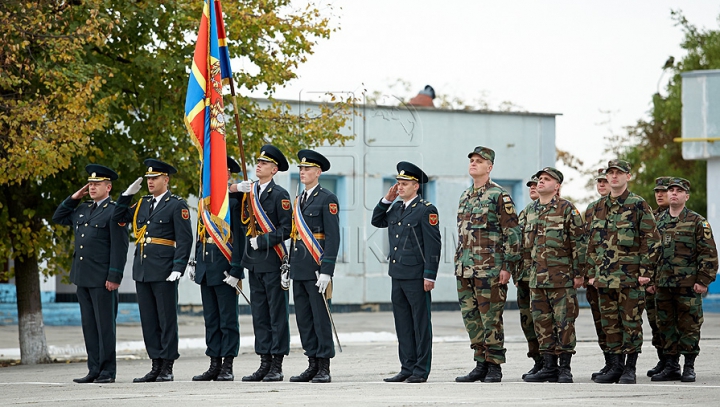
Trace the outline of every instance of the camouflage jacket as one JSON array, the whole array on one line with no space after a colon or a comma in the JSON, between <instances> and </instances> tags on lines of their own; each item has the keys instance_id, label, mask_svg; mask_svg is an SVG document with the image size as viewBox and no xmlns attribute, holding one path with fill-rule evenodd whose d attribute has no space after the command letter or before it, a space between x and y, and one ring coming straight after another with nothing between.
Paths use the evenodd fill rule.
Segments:
<instances>
[{"instance_id":1,"label":"camouflage jacket","mask_svg":"<svg viewBox=\"0 0 720 407\"><path fill-rule=\"evenodd\" d=\"M595 278L595 287L604 288L630 288L639 286L638 277L653 278L658 251L659 235L651 208L643 198L627 190L614 200L609 195L600 199L592 208L592 212L586 221L588 233L587 251L588 271L588 278Z\"/></svg>"},{"instance_id":2,"label":"camouflage jacket","mask_svg":"<svg viewBox=\"0 0 720 407\"><path fill-rule=\"evenodd\" d=\"M590 203L586 209L584 214L585 230L586 237L585 242L586 243L584 247L585 251L583 270L583 274L585 277L586 282L589 274L588 258L587 249L587 239L589 235L589 226L592 222L592 218L594 211L594 209L597 204L603 197L597 200Z\"/></svg>"},{"instance_id":3,"label":"camouflage jacket","mask_svg":"<svg viewBox=\"0 0 720 407\"><path fill-rule=\"evenodd\" d=\"M460 199L457 218L458 232L458 245L455 257L455 275L466 278L490 278L499 276L500 270L515 272L520 260L520 244L521 234L517 216L512 199L504 189L489 179L486 184L477 189L472 187L463 192Z\"/></svg>"},{"instance_id":4,"label":"camouflage jacket","mask_svg":"<svg viewBox=\"0 0 720 407\"><path fill-rule=\"evenodd\" d=\"M660 206L654 210L653 211L653 215L655 216L656 222L658 221L660 217L664 212L668 210L668 206Z\"/></svg>"},{"instance_id":5,"label":"camouflage jacket","mask_svg":"<svg viewBox=\"0 0 720 407\"><path fill-rule=\"evenodd\" d=\"M519 281L530 281L530 274L529 270L533 262L529 259L522 258L520 263L518 263L519 265L512 273L513 281L517 283ZM518 222L521 232L523 232L526 221L526 214L529 207L533 205L535 201L532 201L519 213L518 218ZM523 243L521 238L521 244Z\"/></svg>"},{"instance_id":6,"label":"camouflage jacket","mask_svg":"<svg viewBox=\"0 0 720 407\"><path fill-rule=\"evenodd\" d=\"M523 229L523 262L530 262L530 288L568 288L573 287L573 278L583 276L583 270L585 251L585 240L584 225L581 215L571 202L563 198L553 197L549 203L544 205L538 200L529 206L525 215L526 219Z\"/></svg>"},{"instance_id":7,"label":"camouflage jacket","mask_svg":"<svg viewBox=\"0 0 720 407\"><path fill-rule=\"evenodd\" d=\"M658 219L658 229L661 235L661 249L655 282L658 287L691 287L696 283L707 286L715 280L718 264L718 256L716 246L710 225L702 216L691 210L684 208L678 217L672 217L669 211L664 211Z\"/></svg>"}]
</instances>

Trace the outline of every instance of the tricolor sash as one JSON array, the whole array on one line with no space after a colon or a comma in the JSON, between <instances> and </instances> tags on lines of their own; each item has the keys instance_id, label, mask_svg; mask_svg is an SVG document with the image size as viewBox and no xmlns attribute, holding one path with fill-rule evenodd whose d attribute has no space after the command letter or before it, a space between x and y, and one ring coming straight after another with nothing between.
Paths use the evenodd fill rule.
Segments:
<instances>
[{"instance_id":1,"label":"tricolor sash","mask_svg":"<svg viewBox=\"0 0 720 407\"><path fill-rule=\"evenodd\" d=\"M227 260L231 262L232 252L232 245L230 241L231 232L229 228L221 228L220 225L224 225L224 223L219 221L218 217L210 213L205 207L201 199L200 210L204 225L201 236L207 233L213 240L218 248Z\"/></svg>"},{"instance_id":2,"label":"tricolor sash","mask_svg":"<svg viewBox=\"0 0 720 407\"><path fill-rule=\"evenodd\" d=\"M300 239L302 240L317 264L320 265L324 254L321 246L304 220L299 204L299 197L296 197L295 202L295 208L293 216L296 229Z\"/></svg>"},{"instance_id":3,"label":"tricolor sash","mask_svg":"<svg viewBox=\"0 0 720 407\"><path fill-rule=\"evenodd\" d=\"M255 193L257 181L252 184L250 192L250 202L256 221L263 233L270 233L276 231L275 227L264 210L259 200L259 196ZM288 252L283 241L273 247L273 248L281 260L285 258L288 254Z\"/></svg>"}]
</instances>

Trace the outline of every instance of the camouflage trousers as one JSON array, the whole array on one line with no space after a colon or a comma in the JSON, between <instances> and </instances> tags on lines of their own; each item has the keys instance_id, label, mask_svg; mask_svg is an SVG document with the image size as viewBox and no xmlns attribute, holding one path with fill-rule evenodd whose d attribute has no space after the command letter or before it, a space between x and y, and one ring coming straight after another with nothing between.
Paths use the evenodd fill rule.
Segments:
<instances>
[{"instance_id":1,"label":"camouflage trousers","mask_svg":"<svg viewBox=\"0 0 720 407\"><path fill-rule=\"evenodd\" d=\"M646 292L645 294L646 314L649 324L651 328L652 338L652 344L656 349L661 350L663 349L662 339L658 328L657 319L656 296L657 295Z\"/></svg>"},{"instance_id":2,"label":"camouflage trousers","mask_svg":"<svg viewBox=\"0 0 720 407\"><path fill-rule=\"evenodd\" d=\"M577 292L575 288L531 288L532 315L541 353L555 355L566 353L574 354L576 342L575 323L579 310L577 299Z\"/></svg>"},{"instance_id":3,"label":"camouflage trousers","mask_svg":"<svg viewBox=\"0 0 720 407\"><path fill-rule=\"evenodd\" d=\"M663 353L667 355L689 354L694 356L700 352L699 344L701 327L704 321L701 294L695 293L691 287L663 288L659 286L655 295L657 303L658 328L664 345Z\"/></svg>"},{"instance_id":4,"label":"camouflage trousers","mask_svg":"<svg viewBox=\"0 0 720 407\"><path fill-rule=\"evenodd\" d=\"M643 340L642 321L642 316L645 306L645 291L643 287L637 288L621 288L617 289L603 288L598 288L600 312L603 330L606 336L607 352L612 354L633 353L641 353Z\"/></svg>"},{"instance_id":5,"label":"camouflage trousers","mask_svg":"<svg viewBox=\"0 0 720 407\"><path fill-rule=\"evenodd\" d=\"M457 277L457 283L458 295L463 321L471 342L471 348L475 350L474 359L479 362L489 362L495 364L501 364L505 362L503 311L507 295L507 285L499 285L499 277L491 278L469 278Z\"/></svg>"},{"instance_id":6,"label":"camouflage trousers","mask_svg":"<svg viewBox=\"0 0 720 407\"><path fill-rule=\"evenodd\" d=\"M605 334L602 327L602 320L599 305L598 290L593 286L589 284L586 288L586 298L590 306L591 313L593 318L595 328L598 339L598 343L600 348L604 353L606 350L606 339Z\"/></svg>"},{"instance_id":7,"label":"camouflage trousers","mask_svg":"<svg viewBox=\"0 0 720 407\"><path fill-rule=\"evenodd\" d=\"M531 306L529 282L520 280L517 284L517 303L520 313L520 317L521 327L528 344L528 350L527 357L532 358L538 357L540 356L538 339L535 330L531 308Z\"/></svg>"}]
</instances>

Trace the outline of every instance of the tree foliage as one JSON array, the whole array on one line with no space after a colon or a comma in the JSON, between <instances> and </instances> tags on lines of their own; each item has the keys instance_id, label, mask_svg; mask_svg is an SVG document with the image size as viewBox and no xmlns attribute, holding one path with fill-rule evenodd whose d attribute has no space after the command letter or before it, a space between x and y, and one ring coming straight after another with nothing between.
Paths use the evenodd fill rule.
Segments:
<instances>
[{"instance_id":1,"label":"tree foliage","mask_svg":"<svg viewBox=\"0 0 720 407\"><path fill-rule=\"evenodd\" d=\"M706 214L706 161L691 161L682 159L682 145L673 141L674 137L681 137L682 104L681 100L682 90L682 72L720 68L720 30L701 29L689 22L680 11L672 11L672 17L685 34L681 46L688 54L671 68L673 75L666 87L667 95L663 96L657 93L653 96L649 119L641 119L633 126L627 128L626 138L631 141L632 146L621 151L620 155L632 163L634 169L630 189L652 201L654 182L655 178L661 176L678 176L688 179L691 183L691 198L688 202L688 207L704 215Z\"/></svg>"},{"instance_id":2,"label":"tree foliage","mask_svg":"<svg viewBox=\"0 0 720 407\"><path fill-rule=\"evenodd\" d=\"M38 262L47 261L46 274L68 269L71 251L69 230L51 224L50 218L60 202L86 182L85 164L98 163L114 168L121 175L112 192L113 197L144 171L142 161L152 156L174 164L180 173L172 179L172 192L183 196L196 191L199 168L198 158L183 121L188 75L203 4L202 0L171 2L159 0L31 0L23 1L0 1L0 26L3 42L0 51L0 182L4 187L0 202L0 265L14 258L18 296L36 296L39 308L39 286L27 287L20 273L36 273ZM241 2L227 1L223 4L229 49L234 62L234 75L238 95L236 107L228 96L225 105L240 116L246 151L252 154L268 141L279 145L291 160L299 149L329 143L344 143L349 137L340 133L354 100L337 100L329 95L320 115L290 109L288 104L271 99L276 89L295 77L294 70L311 54L318 40L328 38L335 29L331 26L332 8L308 4L304 9L294 9L288 0L246 0ZM228 153L237 157L238 145L234 130L228 129ZM260 90L272 101L262 105L247 95Z\"/></svg>"}]
</instances>

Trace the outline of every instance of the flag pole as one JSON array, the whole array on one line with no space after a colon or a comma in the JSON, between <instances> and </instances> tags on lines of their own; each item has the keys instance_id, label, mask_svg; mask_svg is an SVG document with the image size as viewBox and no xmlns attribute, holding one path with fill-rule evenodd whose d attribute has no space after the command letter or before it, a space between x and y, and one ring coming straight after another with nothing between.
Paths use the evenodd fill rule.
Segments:
<instances>
[{"instance_id":1,"label":"flag pole","mask_svg":"<svg viewBox=\"0 0 720 407\"><path fill-rule=\"evenodd\" d=\"M235 91L233 78L230 75L229 82L233 103L234 120L237 134L241 164L243 171L243 180L247 181L248 180L245 154L241 132L241 128L238 111L239 110L239 106L237 102L237 96ZM248 235L255 238L258 234L255 219L255 214L248 199L246 208L248 212L249 223L248 224Z\"/></svg>"}]
</instances>

